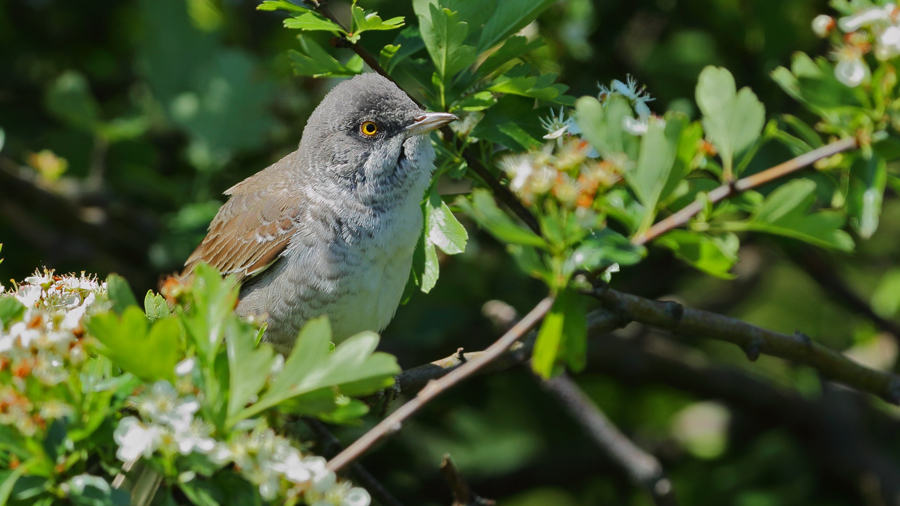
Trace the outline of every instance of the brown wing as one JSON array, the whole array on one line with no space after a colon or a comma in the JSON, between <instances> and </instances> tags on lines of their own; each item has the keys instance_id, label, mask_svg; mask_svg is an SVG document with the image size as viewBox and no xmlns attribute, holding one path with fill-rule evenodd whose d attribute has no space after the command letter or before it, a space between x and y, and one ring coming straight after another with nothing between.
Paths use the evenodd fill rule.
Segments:
<instances>
[{"instance_id":1,"label":"brown wing","mask_svg":"<svg viewBox=\"0 0 900 506\"><path fill-rule=\"evenodd\" d=\"M265 185L271 172L266 170L227 191L232 196L220 209L210 225L208 234L186 262L183 275L189 274L197 264L203 261L215 267L223 274L234 274L240 282L261 272L275 261L288 245L299 213L296 196L283 187Z\"/></svg>"}]
</instances>

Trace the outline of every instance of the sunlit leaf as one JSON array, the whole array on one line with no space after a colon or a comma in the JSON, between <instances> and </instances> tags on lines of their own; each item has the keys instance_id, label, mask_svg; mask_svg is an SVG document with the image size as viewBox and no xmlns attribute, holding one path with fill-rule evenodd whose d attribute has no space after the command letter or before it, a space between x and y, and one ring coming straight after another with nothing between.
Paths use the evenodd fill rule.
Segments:
<instances>
[{"instance_id":1,"label":"sunlit leaf","mask_svg":"<svg viewBox=\"0 0 900 506\"><path fill-rule=\"evenodd\" d=\"M130 306L137 306L137 301L127 281L122 277L116 274L110 274L107 279L107 284L108 298L113 304L113 309L116 313L121 314Z\"/></svg>"},{"instance_id":2,"label":"sunlit leaf","mask_svg":"<svg viewBox=\"0 0 900 506\"><path fill-rule=\"evenodd\" d=\"M458 13L445 8L440 8L433 4L427 4L428 11L418 13L422 38L440 77L444 82L459 71L474 63L476 56L475 48L463 44L469 29L467 23L460 21Z\"/></svg>"},{"instance_id":3,"label":"sunlit leaf","mask_svg":"<svg viewBox=\"0 0 900 506\"><path fill-rule=\"evenodd\" d=\"M726 176L731 174L734 157L750 147L760 136L765 120L765 108L749 88L742 88L738 93L733 76L727 69L708 66L701 72L696 89L696 101L703 115L703 124L706 134L722 158Z\"/></svg>"},{"instance_id":4,"label":"sunlit leaf","mask_svg":"<svg viewBox=\"0 0 900 506\"><path fill-rule=\"evenodd\" d=\"M736 235L730 233L721 235L709 235L683 230L673 230L656 240L654 243L672 250L676 257L711 275L725 279L731 279L735 276L729 272L738 259L739 241Z\"/></svg>"},{"instance_id":5,"label":"sunlit leaf","mask_svg":"<svg viewBox=\"0 0 900 506\"><path fill-rule=\"evenodd\" d=\"M161 379L174 380L174 369L180 357L180 327L176 318L167 318L156 321L148 330L148 322L142 311L137 306L128 306L120 317L114 313L110 312L92 316L87 325L89 332L101 343L100 352L108 357L121 368L147 381L153 381Z\"/></svg>"}]
</instances>

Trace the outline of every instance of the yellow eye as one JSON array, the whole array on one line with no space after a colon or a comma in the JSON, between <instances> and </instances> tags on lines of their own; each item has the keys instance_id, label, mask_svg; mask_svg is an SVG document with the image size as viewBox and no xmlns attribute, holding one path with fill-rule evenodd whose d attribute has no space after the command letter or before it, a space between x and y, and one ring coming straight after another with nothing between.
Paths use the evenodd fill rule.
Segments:
<instances>
[{"instance_id":1,"label":"yellow eye","mask_svg":"<svg viewBox=\"0 0 900 506\"><path fill-rule=\"evenodd\" d=\"M360 130L362 134L370 137L374 136L378 131L378 126L374 122L370 121L365 121L360 125Z\"/></svg>"}]
</instances>

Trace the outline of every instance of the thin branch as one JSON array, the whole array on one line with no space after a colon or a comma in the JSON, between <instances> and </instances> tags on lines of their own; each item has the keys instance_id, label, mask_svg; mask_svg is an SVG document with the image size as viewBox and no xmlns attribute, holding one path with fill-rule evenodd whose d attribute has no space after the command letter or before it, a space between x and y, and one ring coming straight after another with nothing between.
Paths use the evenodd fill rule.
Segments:
<instances>
[{"instance_id":1,"label":"thin branch","mask_svg":"<svg viewBox=\"0 0 900 506\"><path fill-rule=\"evenodd\" d=\"M450 488L454 501L451 506L494 506L496 501L480 497L473 492L461 474L455 466L452 461L449 454L445 454L440 467Z\"/></svg>"},{"instance_id":2,"label":"thin branch","mask_svg":"<svg viewBox=\"0 0 900 506\"><path fill-rule=\"evenodd\" d=\"M813 367L826 378L860 390L872 393L892 404L900 404L900 377L888 372L871 369L851 360L842 354L815 342L801 332L789 335L761 328L736 319L713 313L685 307L673 301L657 301L619 292L604 286L589 293L603 302L605 307L635 322L680 333L729 342L742 347L752 361L762 353L782 358Z\"/></svg>"},{"instance_id":3,"label":"thin branch","mask_svg":"<svg viewBox=\"0 0 900 506\"><path fill-rule=\"evenodd\" d=\"M762 185L811 165L820 160L842 152L854 149L859 146L857 139L853 138L849 138L836 141L753 175L743 178L732 183L723 185L709 192L705 201L697 200L686 206L677 212L655 224L644 232L633 237L631 242L636 245L643 245L671 230L686 224L705 207L706 201L717 203L733 195Z\"/></svg>"},{"instance_id":4,"label":"thin branch","mask_svg":"<svg viewBox=\"0 0 900 506\"><path fill-rule=\"evenodd\" d=\"M395 381L401 393L409 395L419 392L428 382L445 376L463 364L478 360L486 351L464 353L459 351L446 358L406 370L395 377ZM499 372L525 362L531 358L537 332L532 331L490 364L477 372L483 374ZM627 323L618 314L602 309L590 312L587 316L587 327L590 332L601 333L611 332Z\"/></svg>"},{"instance_id":5,"label":"thin branch","mask_svg":"<svg viewBox=\"0 0 900 506\"><path fill-rule=\"evenodd\" d=\"M468 165L491 189L496 197L508 207L530 228L538 235L542 235L538 222L528 209L504 186L499 181L480 160L477 155L466 148L463 153L464 159ZM388 73L372 55L359 42L351 43L341 36L338 46L349 48L362 58L365 63L375 72L390 80L400 88L402 88ZM346 31L343 24L326 8L320 8L319 12ZM447 142L453 142L455 135L447 125L440 129L444 138ZM410 95L411 99L421 108L426 108L423 104Z\"/></svg>"},{"instance_id":6,"label":"thin branch","mask_svg":"<svg viewBox=\"0 0 900 506\"><path fill-rule=\"evenodd\" d=\"M543 318L553 304L553 297L547 297L540 302L517 324L476 358L466 362L442 378L427 383L417 396L394 411L328 463L328 468L333 471L337 471L358 458L380 440L390 434L399 430L403 422L430 401L448 389L459 383L506 353L509 348L520 339Z\"/></svg>"},{"instance_id":7,"label":"thin branch","mask_svg":"<svg viewBox=\"0 0 900 506\"><path fill-rule=\"evenodd\" d=\"M357 483L363 487L383 506L404 506L401 502L394 497L377 479L362 466L358 463L354 463L350 465L350 470ZM328 458L344 450L342 443L331 432L324 423L314 418L309 417L305 417L301 419L316 435L317 439L323 444L322 456Z\"/></svg>"},{"instance_id":8,"label":"thin branch","mask_svg":"<svg viewBox=\"0 0 900 506\"><path fill-rule=\"evenodd\" d=\"M627 472L630 478L648 491L657 506L675 506L677 502L671 480L666 475L658 459L637 446L616 428L593 401L574 383L568 375L564 374L541 383L541 386L555 397L607 455Z\"/></svg>"}]
</instances>

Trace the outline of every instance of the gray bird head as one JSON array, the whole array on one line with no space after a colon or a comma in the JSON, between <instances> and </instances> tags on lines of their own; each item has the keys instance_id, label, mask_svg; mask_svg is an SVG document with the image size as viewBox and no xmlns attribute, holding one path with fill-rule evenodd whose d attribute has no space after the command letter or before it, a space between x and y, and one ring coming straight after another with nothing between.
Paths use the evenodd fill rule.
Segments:
<instances>
[{"instance_id":1,"label":"gray bird head","mask_svg":"<svg viewBox=\"0 0 900 506\"><path fill-rule=\"evenodd\" d=\"M344 187L350 186L354 189L369 194L405 186L411 175L424 176L413 172L430 171L433 166L434 151L425 134L458 118L448 113L426 113L391 81L375 73L359 75L339 84L329 92L311 116L304 130L299 150L307 159L313 177L325 178Z\"/></svg>"}]
</instances>

